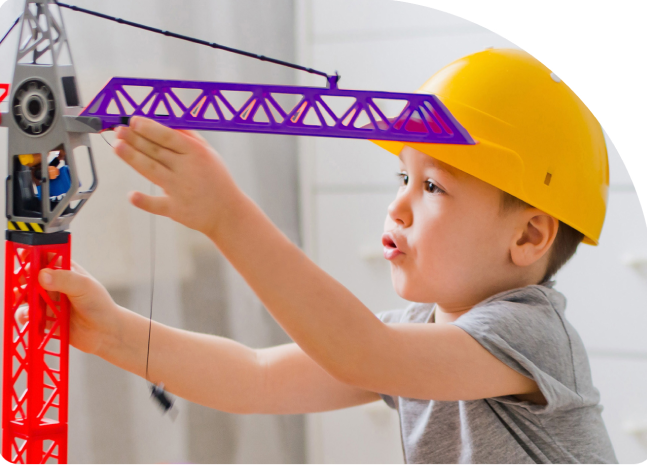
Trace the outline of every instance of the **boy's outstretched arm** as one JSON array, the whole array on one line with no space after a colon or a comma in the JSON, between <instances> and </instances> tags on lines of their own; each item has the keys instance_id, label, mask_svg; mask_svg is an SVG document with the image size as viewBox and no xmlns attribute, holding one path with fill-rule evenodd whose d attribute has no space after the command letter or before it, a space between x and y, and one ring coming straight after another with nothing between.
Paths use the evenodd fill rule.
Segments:
<instances>
[{"instance_id":1,"label":"boy's outstretched arm","mask_svg":"<svg viewBox=\"0 0 647 466\"><path fill-rule=\"evenodd\" d=\"M290 414L331 410L370 402L380 398L377 394L341 383L325 372L295 344L291 344L256 350L226 338L175 329L153 321L149 369L149 379L153 382L163 382L170 392L190 401L224 411L236 413L259 413ZM70 343L82 351L96 355L115 365L145 378L149 320L114 303L106 289L77 264L73 262L71 270L42 270L38 278L42 286L51 292L64 292L70 300ZM21 323L28 319L27 309L20 307L16 316Z\"/></svg>"},{"instance_id":2,"label":"boy's outstretched arm","mask_svg":"<svg viewBox=\"0 0 647 466\"><path fill-rule=\"evenodd\" d=\"M115 152L142 175L163 188L165 196L154 197L139 193L132 193L131 201L135 206L152 213L166 216L206 234L247 281L272 315L300 347L325 370L340 381L374 392L424 399L451 400L537 393L537 384L500 362L464 331L452 325L384 325L348 290L318 267L280 232L254 203L238 189L219 156L202 139L191 133L172 130L150 120L133 117L129 128L120 127Z\"/></svg>"}]
</instances>

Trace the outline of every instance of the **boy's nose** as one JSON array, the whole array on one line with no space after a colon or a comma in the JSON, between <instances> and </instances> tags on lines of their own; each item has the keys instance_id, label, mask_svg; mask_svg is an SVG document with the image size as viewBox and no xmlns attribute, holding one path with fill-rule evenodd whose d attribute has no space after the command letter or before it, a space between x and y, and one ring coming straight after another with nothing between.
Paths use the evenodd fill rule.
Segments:
<instances>
[{"instance_id":1,"label":"boy's nose","mask_svg":"<svg viewBox=\"0 0 647 466\"><path fill-rule=\"evenodd\" d=\"M394 200L389 206L388 210L388 214L392 221L401 226L406 227L411 225L413 218L409 196L406 190L402 193L399 193Z\"/></svg>"}]
</instances>

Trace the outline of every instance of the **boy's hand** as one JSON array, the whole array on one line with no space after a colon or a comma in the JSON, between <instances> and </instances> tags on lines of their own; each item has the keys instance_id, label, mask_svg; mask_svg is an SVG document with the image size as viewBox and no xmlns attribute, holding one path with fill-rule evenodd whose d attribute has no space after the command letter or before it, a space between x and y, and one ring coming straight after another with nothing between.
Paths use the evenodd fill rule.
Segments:
<instances>
[{"instance_id":1,"label":"boy's hand","mask_svg":"<svg viewBox=\"0 0 647 466\"><path fill-rule=\"evenodd\" d=\"M188 227L202 232L208 235L215 228L224 207L229 206L239 191L219 155L196 133L168 128L154 121L141 117L132 117L129 127L117 127L116 134L118 139L114 147L115 153L138 172L164 190L165 196L152 196L137 192L130 193L130 202L137 207L154 214L166 216Z\"/></svg>"},{"instance_id":2,"label":"boy's hand","mask_svg":"<svg viewBox=\"0 0 647 466\"><path fill-rule=\"evenodd\" d=\"M84 352L100 355L107 346L106 344L118 336L117 316L119 309L105 288L76 263L72 262L72 270L50 269L44 269L40 271L38 279L41 286L58 300L58 293L63 293L68 296L70 303L70 344ZM27 306L19 308L16 312L16 319L21 325L29 319ZM47 308L47 315L53 316L52 310Z\"/></svg>"}]
</instances>

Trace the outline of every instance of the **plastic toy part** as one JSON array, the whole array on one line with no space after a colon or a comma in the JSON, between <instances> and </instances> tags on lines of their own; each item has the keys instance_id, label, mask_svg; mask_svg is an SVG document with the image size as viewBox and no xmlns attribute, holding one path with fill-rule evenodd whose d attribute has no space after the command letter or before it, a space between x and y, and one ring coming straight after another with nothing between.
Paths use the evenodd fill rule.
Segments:
<instances>
[{"instance_id":1,"label":"plastic toy part","mask_svg":"<svg viewBox=\"0 0 647 466\"><path fill-rule=\"evenodd\" d=\"M101 118L103 130L129 124L130 117L137 115L154 119L171 128L347 138L403 141L408 142L458 144L474 144L473 139L436 96L428 94L414 94L353 90L341 90L333 86L329 88L214 82L178 81L114 77L99 93L79 116ZM396 118L388 119L386 114L395 112L399 112Z\"/></svg>"},{"instance_id":2,"label":"plastic toy part","mask_svg":"<svg viewBox=\"0 0 647 466\"><path fill-rule=\"evenodd\" d=\"M0 102L3 102L8 95L9 93L9 84L4 83L0 83Z\"/></svg>"},{"instance_id":3,"label":"plastic toy part","mask_svg":"<svg viewBox=\"0 0 647 466\"><path fill-rule=\"evenodd\" d=\"M67 438L69 335L69 303L67 297L61 294L59 300L53 300L38 283L38 272L44 268L70 269L70 235L66 232L47 234L19 231L7 231L5 266L5 293L2 418L2 457L13 463L67 463ZM25 305L28 310L28 321L21 325L15 318L16 311Z\"/></svg>"},{"instance_id":4,"label":"plastic toy part","mask_svg":"<svg viewBox=\"0 0 647 466\"><path fill-rule=\"evenodd\" d=\"M98 185L88 132L93 132L91 120L76 118L82 109L76 83L76 77L65 29L59 9L52 0L26 0L20 22L20 39L17 50L10 96L2 107L9 105L8 112L3 114L1 125L8 128L8 149L6 187L6 216L9 221L19 224L38 224L37 232L52 233L67 230L75 217L84 206ZM92 180L83 181L89 188L81 192L76 159L83 151L81 147L86 147ZM23 165L19 157L30 154L40 157L40 166ZM49 168L51 153L64 154L56 167Z\"/></svg>"},{"instance_id":5,"label":"plastic toy part","mask_svg":"<svg viewBox=\"0 0 647 466\"><path fill-rule=\"evenodd\" d=\"M173 402L165 393L163 384L157 385L152 383L151 390L151 395L158 403L165 413L167 411L173 406Z\"/></svg>"},{"instance_id":6,"label":"plastic toy part","mask_svg":"<svg viewBox=\"0 0 647 466\"><path fill-rule=\"evenodd\" d=\"M9 84L4 83L0 83L0 103L4 101L7 96L9 95ZM0 126L2 126L2 113L0 113Z\"/></svg>"},{"instance_id":7,"label":"plastic toy part","mask_svg":"<svg viewBox=\"0 0 647 466\"><path fill-rule=\"evenodd\" d=\"M168 414L172 421L175 421L178 415L178 411L174 403L174 398L169 395L164 389L164 384L160 383L159 385L151 384L151 397L162 411L162 414Z\"/></svg>"}]
</instances>

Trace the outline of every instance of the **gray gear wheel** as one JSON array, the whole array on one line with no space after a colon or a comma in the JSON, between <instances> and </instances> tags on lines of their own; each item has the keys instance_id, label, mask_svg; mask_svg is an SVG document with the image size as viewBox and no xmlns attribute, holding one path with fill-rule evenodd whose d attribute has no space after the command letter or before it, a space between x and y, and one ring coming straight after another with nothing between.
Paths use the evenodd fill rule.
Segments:
<instances>
[{"instance_id":1,"label":"gray gear wheel","mask_svg":"<svg viewBox=\"0 0 647 466\"><path fill-rule=\"evenodd\" d=\"M29 135L38 136L45 134L51 128L55 115L55 103L53 94L50 88L42 81L35 79L31 79L21 84L14 95L13 104L13 112L14 118L17 124L22 131Z\"/></svg>"}]
</instances>

